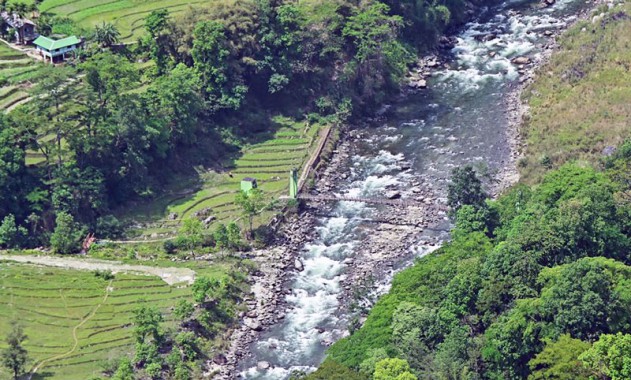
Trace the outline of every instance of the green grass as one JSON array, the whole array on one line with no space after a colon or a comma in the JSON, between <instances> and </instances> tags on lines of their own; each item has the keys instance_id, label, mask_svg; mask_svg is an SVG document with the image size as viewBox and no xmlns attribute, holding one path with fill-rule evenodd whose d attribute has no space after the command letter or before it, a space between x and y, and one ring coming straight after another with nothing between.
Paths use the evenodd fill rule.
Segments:
<instances>
[{"instance_id":1,"label":"green grass","mask_svg":"<svg viewBox=\"0 0 631 380\"><path fill-rule=\"evenodd\" d=\"M527 145L525 156L519 163L522 178L529 183L537 182L546 171L569 161L576 160L589 163L596 163L602 155L603 149L608 146L616 146L631 135L629 127L631 116L631 37L631 21L627 18L611 19L611 15L623 10L631 15L631 4L614 8L605 18L605 28L600 23L581 22L566 32L560 40L561 49L554 54L550 62L539 70L538 77L524 95L530 107L530 114L522 131Z\"/></svg>"},{"instance_id":2,"label":"green grass","mask_svg":"<svg viewBox=\"0 0 631 380\"><path fill-rule=\"evenodd\" d=\"M141 229L130 230L130 234L134 236L146 237L157 234L164 236L174 236L182 220L195 216L196 212L211 209L209 214L217 218L215 223L226 223L240 219L240 208L233 202L240 188L240 181L246 177L254 177L270 202L288 193L289 172L293 168L301 168L317 145L318 136L321 129L319 125L308 126L305 122L297 122L288 118L278 117L274 119L276 125L273 135L262 141L245 145L238 156L221 164L226 169L220 172L199 170L200 183L189 182L183 188L197 186L198 190L191 194L184 196L165 197L125 212L121 217L125 220L144 223ZM274 214L270 211L262 214L255 219L255 226L264 223ZM173 213L177 214L176 220L169 220L168 216ZM183 181L177 181L181 186ZM210 229L215 228L211 224Z\"/></svg>"},{"instance_id":3,"label":"green grass","mask_svg":"<svg viewBox=\"0 0 631 380\"><path fill-rule=\"evenodd\" d=\"M144 20L149 13L158 9L167 9L173 15L183 12L190 6L206 4L200 0L104 0L100 1L94 0L45 0L40 7L41 11L69 17L74 20L80 25L89 28L104 21L114 23L121 33L121 38L125 41L130 42L141 36L144 32Z\"/></svg>"},{"instance_id":4,"label":"green grass","mask_svg":"<svg viewBox=\"0 0 631 380\"><path fill-rule=\"evenodd\" d=\"M129 353L133 348L130 325L133 310L142 302L160 308L165 315L167 327L172 324L171 308L178 299L191 297L190 287L170 286L157 277L123 274L117 274L112 282L97 278L92 272L49 268L0 262L0 336L6 336L11 319L17 319L22 323L28 336L25 346L31 359L30 368L45 361L38 373L47 374L46 379L85 379L99 374L101 362ZM223 276L221 266L210 267L199 264L191 264L200 275ZM8 378L8 374L0 371L0 378ZM5 342L0 340L0 349L4 348Z\"/></svg>"}]
</instances>

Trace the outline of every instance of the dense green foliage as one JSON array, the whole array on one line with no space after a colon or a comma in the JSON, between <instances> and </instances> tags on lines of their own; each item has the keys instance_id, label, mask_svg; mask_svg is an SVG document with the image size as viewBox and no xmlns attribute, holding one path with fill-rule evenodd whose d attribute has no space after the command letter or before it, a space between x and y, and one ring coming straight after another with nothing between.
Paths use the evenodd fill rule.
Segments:
<instances>
[{"instance_id":1,"label":"dense green foliage","mask_svg":"<svg viewBox=\"0 0 631 380\"><path fill-rule=\"evenodd\" d=\"M329 359L356 371L378 378L378 363L386 358L403 360L417 378L456 379L546 379L628 378L628 364L624 364L631 328L631 297L630 218L631 205L628 195L631 190L623 170L631 161L629 141L602 163L602 170L570 164L548 173L540 184L530 187L518 185L495 201L482 202L478 199L479 183L468 170L456 171L450 193L454 209L459 207L451 241L438 251L421 259L395 277L391 291L382 297L371 311L363 327L330 348Z\"/></svg>"}]
</instances>

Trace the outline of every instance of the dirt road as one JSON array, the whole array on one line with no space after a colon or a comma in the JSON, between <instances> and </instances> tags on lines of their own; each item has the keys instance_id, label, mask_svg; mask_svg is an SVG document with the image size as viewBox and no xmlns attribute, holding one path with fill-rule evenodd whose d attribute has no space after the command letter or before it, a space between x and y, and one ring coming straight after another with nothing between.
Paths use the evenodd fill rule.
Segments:
<instances>
[{"instance_id":1,"label":"dirt road","mask_svg":"<svg viewBox=\"0 0 631 380\"><path fill-rule=\"evenodd\" d=\"M192 284L195 278L195 272L187 268L165 267L155 267L140 265L132 265L126 264L116 261L110 261L85 258L73 258L46 256L20 255L14 255L0 254L0 260L14 261L15 262L79 270L108 270L114 273L136 273L157 276L170 285L181 283L185 283Z\"/></svg>"}]
</instances>

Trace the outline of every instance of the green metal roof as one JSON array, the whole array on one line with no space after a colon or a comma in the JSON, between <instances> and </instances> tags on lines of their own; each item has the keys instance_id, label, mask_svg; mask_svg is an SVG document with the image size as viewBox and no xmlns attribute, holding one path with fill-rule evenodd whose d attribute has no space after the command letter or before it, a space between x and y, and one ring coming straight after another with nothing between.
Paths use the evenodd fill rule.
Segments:
<instances>
[{"instance_id":1,"label":"green metal roof","mask_svg":"<svg viewBox=\"0 0 631 380\"><path fill-rule=\"evenodd\" d=\"M40 36L33 41L34 44L43 48L50 51L78 44L81 42L76 36L72 36L68 37L58 40L54 40L50 38L44 36Z\"/></svg>"}]
</instances>

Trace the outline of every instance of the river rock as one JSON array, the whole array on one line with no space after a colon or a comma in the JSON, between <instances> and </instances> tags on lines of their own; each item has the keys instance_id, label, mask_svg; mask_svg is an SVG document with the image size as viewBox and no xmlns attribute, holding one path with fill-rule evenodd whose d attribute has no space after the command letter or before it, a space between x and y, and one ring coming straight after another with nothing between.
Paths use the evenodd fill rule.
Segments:
<instances>
[{"instance_id":1,"label":"river rock","mask_svg":"<svg viewBox=\"0 0 631 380\"><path fill-rule=\"evenodd\" d=\"M525 65L530 63L531 62L530 58L526 57L517 57L510 61L514 64L519 65Z\"/></svg>"},{"instance_id":2,"label":"river rock","mask_svg":"<svg viewBox=\"0 0 631 380\"><path fill-rule=\"evenodd\" d=\"M261 361L257 363L257 369L260 370L264 371L269 369L271 365L270 364L269 362L265 361Z\"/></svg>"},{"instance_id":3,"label":"river rock","mask_svg":"<svg viewBox=\"0 0 631 380\"><path fill-rule=\"evenodd\" d=\"M294 264L295 269L299 271L303 271L304 270L304 266L300 259L296 258Z\"/></svg>"},{"instance_id":4,"label":"river rock","mask_svg":"<svg viewBox=\"0 0 631 380\"><path fill-rule=\"evenodd\" d=\"M401 193L398 191L389 191L385 193L386 198L391 199L397 199L401 198Z\"/></svg>"},{"instance_id":5,"label":"river rock","mask_svg":"<svg viewBox=\"0 0 631 380\"><path fill-rule=\"evenodd\" d=\"M262 327L261 324L257 321L250 318L244 318L243 322L245 326L252 330L257 331L261 331Z\"/></svg>"},{"instance_id":6,"label":"river rock","mask_svg":"<svg viewBox=\"0 0 631 380\"><path fill-rule=\"evenodd\" d=\"M416 89L423 89L427 88L427 81L423 79L421 79L416 81L412 81L409 83L409 87Z\"/></svg>"},{"instance_id":7,"label":"river rock","mask_svg":"<svg viewBox=\"0 0 631 380\"><path fill-rule=\"evenodd\" d=\"M222 365L226 364L227 360L226 357L222 354L217 354L213 359L213 361L215 364Z\"/></svg>"},{"instance_id":8,"label":"river rock","mask_svg":"<svg viewBox=\"0 0 631 380\"><path fill-rule=\"evenodd\" d=\"M430 59L432 60L428 60L425 64L425 66L430 68L434 68L440 65L439 64L436 59Z\"/></svg>"},{"instance_id":9,"label":"river rock","mask_svg":"<svg viewBox=\"0 0 631 380\"><path fill-rule=\"evenodd\" d=\"M550 6L554 5L556 1L557 0L544 0L544 5L549 7Z\"/></svg>"}]
</instances>

